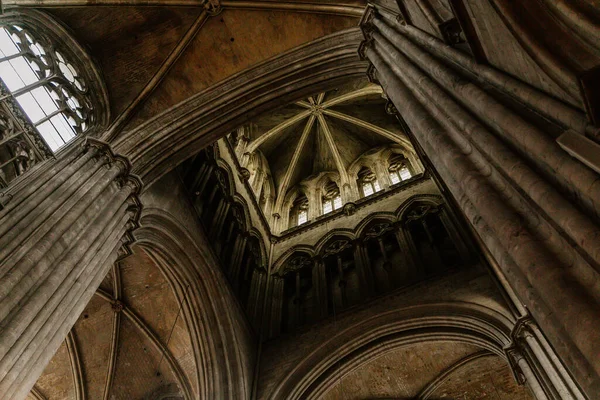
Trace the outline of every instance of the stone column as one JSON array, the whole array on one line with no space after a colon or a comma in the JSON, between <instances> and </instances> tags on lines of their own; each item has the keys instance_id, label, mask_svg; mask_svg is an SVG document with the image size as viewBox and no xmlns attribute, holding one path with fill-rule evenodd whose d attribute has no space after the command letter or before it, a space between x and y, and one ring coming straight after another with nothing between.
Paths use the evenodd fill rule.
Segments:
<instances>
[{"instance_id":1,"label":"stone column","mask_svg":"<svg viewBox=\"0 0 600 400\"><path fill-rule=\"evenodd\" d=\"M230 207L230 203L229 199L225 198L221 198L218 206L211 223L209 236L214 240L218 238L221 233Z\"/></svg>"},{"instance_id":2,"label":"stone column","mask_svg":"<svg viewBox=\"0 0 600 400\"><path fill-rule=\"evenodd\" d=\"M313 282L313 287L316 292L317 306L318 311L315 316L317 318L315 319L326 318L328 314L328 295L326 274L324 261L319 257L314 257L314 265L312 270Z\"/></svg>"},{"instance_id":3,"label":"stone column","mask_svg":"<svg viewBox=\"0 0 600 400\"><path fill-rule=\"evenodd\" d=\"M3 399L24 398L57 350L121 251L127 253L127 246L132 240L130 231L136 227L140 209L137 195L141 189L141 182L129 174L130 166L126 159L114 155L107 145L90 139L84 147L78 142L61 158L49 164L48 168L14 193L11 201L0 214L0 391Z\"/></svg>"},{"instance_id":4,"label":"stone column","mask_svg":"<svg viewBox=\"0 0 600 400\"><path fill-rule=\"evenodd\" d=\"M354 257L355 263L359 272L360 279L363 284L361 285L362 297L365 298L371 297L375 292L373 272L367 257L365 249L363 239L359 239L354 242Z\"/></svg>"},{"instance_id":5,"label":"stone column","mask_svg":"<svg viewBox=\"0 0 600 400\"><path fill-rule=\"evenodd\" d=\"M251 284L251 288L248 303L246 308L250 320L257 331L259 330L259 323L261 319L262 308L266 287L267 276L266 271L262 268L254 269Z\"/></svg>"},{"instance_id":6,"label":"stone column","mask_svg":"<svg viewBox=\"0 0 600 400\"><path fill-rule=\"evenodd\" d=\"M283 302L284 282L284 278L274 274L272 282L273 287L270 296L272 302L271 305L271 317L269 322L270 328L269 330L271 338L279 335L281 331L281 319Z\"/></svg>"},{"instance_id":7,"label":"stone column","mask_svg":"<svg viewBox=\"0 0 600 400\"><path fill-rule=\"evenodd\" d=\"M495 259L506 278L585 391L592 396L600 392L600 334L597 328L600 317L600 239L600 228L597 222L600 218L600 182L598 174L564 152L550 135L506 106L480 87L479 76L472 80L456 73L444 60L432 56L427 48L409 39L409 30L387 11L370 8L362 23L368 39L361 47L361 54L372 62L370 77L379 80L388 96L402 115L419 145L427 155L467 219ZM538 92L534 104L556 108L556 100ZM506 87L510 86L512 77L506 76Z\"/></svg>"}]
</instances>

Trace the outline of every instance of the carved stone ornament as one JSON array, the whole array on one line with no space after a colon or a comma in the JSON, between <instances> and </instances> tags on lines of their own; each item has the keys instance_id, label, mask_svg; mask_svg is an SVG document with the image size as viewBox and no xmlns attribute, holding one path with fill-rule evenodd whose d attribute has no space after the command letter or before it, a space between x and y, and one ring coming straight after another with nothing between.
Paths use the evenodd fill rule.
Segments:
<instances>
[{"instance_id":1,"label":"carved stone ornament","mask_svg":"<svg viewBox=\"0 0 600 400\"><path fill-rule=\"evenodd\" d=\"M455 45L467 42L464 37L462 29L457 19L453 18L447 21L446 21L439 25L439 28L445 42L450 45Z\"/></svg>"},{"instance_id":2,"label":"carved stone ornament","mask_svg":"<svg viewBox=\"0 0 600 400\"><path fill-rule=\"evenodd\" d=\"M204 0L204 4L203 5L205 9L210 16L215 16L221 13L222 9L223 9L221 5L219 0Z\"/></svg>"},{"instance_id":3,"label":"carved stone ornament","mask_svg":"<svg viewBox=\"0 0 600 400\"><path fill-rule=\"evenodd\" d=\"M240 173L242 180L247 181L249 180L251 175L250 171L246 168L241 168L240 171Z\"/></svg>"},{"instance_id":4,"label":"carved stone ornament","mask_svg":"<svg viewBox=\"0 0 600 400\"><path fill-rule=\"evenodd\" d=\"M124 304L120 301L119 300L115 300L111 303L111 307L113 311L113 312L117 313L122 312L124 308Z\"/></svg>"},{"instance_id":5,"label":"carved stone ornament","mask_svg":"<svg viewBox=\"0 0 600 400\"><path fill-rule=\"evenodd\" d=\"M299 255L294 257L287 261L286 266L284 270L284 274L297 271L306 267L309 267L313 265L313 261L310 257L303 255Z\"/></svg>"},{"instance_id":6,"label":"carved stone ornament","mask_svg":"<svg viewBox=\"0 0 600 400\"><path fill-rule=\"evenodd\" d=\"M355 213L357 208L355 203L349 202L350 203L346 203L343 208L343 212L348 216L352 215Z\"/></svg>"},{"instance_id":7,"label":"carved stone ornament","mask_svg":"<svg viewBox=\"0 0 600 400\"><path fill-rule=\"evenodd\" d=\"M385 110L387 114L392 115L398 115L399 113L399 112L394 104L388 99L388 100L385 105Z\"/></svg>"},{"instance_id":8,"label":"carved stone ornament","mask_svg":"<svg viewBox=\"0 0 600 400\"><path fill-rule=\"evenodd\" d=\"M374 225L369 228L365 233L365 237L369 239L372 238L376 238L381 236L387 232L388 232L394 229L391 223L387 222L383 222Z\"/></svg>"},{"instance_id":9,"label":"carved stone ornament","mask_svg":"<svg viewBox=\"0 0 600 400\"><path fill-rule=\"evenodd\" d=\"M227 174L222 170L219 169L215 172L217 179L219 185L225 193L229 193L229 184Z\"/></svg>"},{"instance_id":10,"label":"carved stone ornament","mask_svg":"<svg viewBox=\"0 0 600 400\"><path fill-rule=\"evenodd\" d=\"M375 67L374 67L371 63L367 69L366 74L369 81L369 82L377 84L379 84L379 81L377 77L377 72Z\"/></svg>"},{"instance_id":11,"label":"carved stone ornament","mask_svg":"<svg viewBox=\"0 0 600 400\"><path fill-rule=\"evenodd\" d=\"M351 247L350 241L342 239L341 240L337 240L333 242L326 247L324 251L325 256L337 254L345 250L346 249Z\"/></svg>"},{"instance_id":12,"label":"carved stone ornament","mask_svg":"<svg viewBox=\"0 0 600 400\"><path fill-rule=\"evenodd\" d=\"M410 211L406 217L407 222L413 221L421 219L427 215L430 214L439 212L439 207L432 205L420 205L415 207Z\"/></svg>"}]
</instances>

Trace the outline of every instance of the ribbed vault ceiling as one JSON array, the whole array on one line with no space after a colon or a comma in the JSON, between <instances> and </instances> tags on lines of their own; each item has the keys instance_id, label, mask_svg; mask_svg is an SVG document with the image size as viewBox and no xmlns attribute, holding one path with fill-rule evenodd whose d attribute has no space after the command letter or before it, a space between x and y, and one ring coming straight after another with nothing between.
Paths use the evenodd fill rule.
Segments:
<instances>
[{"instance_id":1,"label":"ribbed vault ceiling","mask_svg":"<svg viewBox=\"0 0 600 400\"><path fill-rule=\"evenodd\" d=\"M165 400L180 400L197 396L198 380L199 375L194 358L188 327L179 312L179 304L170 286L159 269L154 258L136 245L133 255L113 267L40 378L29 395L28 400L117 400L124 399Z\"/></svg>"},{"instance_id":2,"label":"ribbed vault ceiling","mask_svg":"<svg viewBox=\"0 0 600 400\"><path fill-rule=\"evenodd\" d=\"M253 122L247 149L248 153L259 151L264 155L269 165L278 197L285 194L287 190L305 179L323 172L337 172L342 179L347 173L348 167L362 155L372 149L393 144L404 144L411 147L409 141L401 131L398 122L384 110L386 101L382 96L381 88L364 80L360 80L326 93L320 93L265 115Z\"/></svg>"}]
</instances>

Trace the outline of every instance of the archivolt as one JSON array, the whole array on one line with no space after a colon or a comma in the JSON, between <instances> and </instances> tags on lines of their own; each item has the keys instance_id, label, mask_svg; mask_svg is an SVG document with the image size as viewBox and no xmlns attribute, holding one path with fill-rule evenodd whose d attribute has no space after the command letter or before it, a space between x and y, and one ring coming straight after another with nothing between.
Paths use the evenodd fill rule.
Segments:
<instances>
[{"instance_id":1,"label":"archivolt","mask_svg":"<svg viewBox=\"0 0 600 400\"><path fill-rule=\"evenodd\" d=\"M144 181L146 188L163 175L214 141L257 116L282 104L290 103L312 94L332 88L351 79L364 76L368 64L358 58L357 51L362 35L358 27L333 34L287 52L231 77L177 105L136 128L118 137L112 144L117 153L128 157L133 164L134 170Z\"/></svg>"},{"instance_id":2,"label":"archivolt","mask_svg":"<svg viewBox=\"0 0 600 400\"><path fill-rule=\"evenodd\" d=\"M510 343L510 329L515 323L499 312L479 305L455 302L423 305L390 311L359 322L338 333L322 344L299 363L293 369L270 395L271 399L319 399L346 374L379 356L394 349L414 343L428 341L456 341L478 346L499 356L505 358L503 348Z\"/></svg>"},{"instance_id":3,"label":"archivolt","mask_svg":"<svg viewBox=\"0 0 600 400\"><path fill-rule=\"evenodd\" d=\"M224 393L229 398L248 398L250 377L244 366L249 363L244 358L245 351L241 349L238 335L239 327L237 328L230 313L224 312L237 304L227 286L225 279L220 270L209 267L217 262L207 246L197 246L195 241L167 214L157 209L146 209L141 221L142 227L135 232L136 244L144 248L155 260L171 286L181 306L183 316L189 329L197 368L200 398L210 398L216 393Z\"/></svg>"}]
</instances>

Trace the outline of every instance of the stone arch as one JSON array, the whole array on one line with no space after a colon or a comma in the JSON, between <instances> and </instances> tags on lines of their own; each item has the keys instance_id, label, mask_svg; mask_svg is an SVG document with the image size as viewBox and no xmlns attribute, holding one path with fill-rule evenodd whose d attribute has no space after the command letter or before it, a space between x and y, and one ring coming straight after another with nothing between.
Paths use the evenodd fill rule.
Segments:
<instances>
[{"instance_id":1,"label":"stone arch","mask_svg":"<svg viewBox=\"0 0 600 400\"><path fill-rule=\"evenodd\" d=\"M97 136L103 132L108 125L110 118L110 111L108 91L103 78L103 74L85 48L75 38L69 29L44 12L28 8L11 8L4 11L0 17L0 24L13 22L23 25L42 36L51 43L55 50L59 50L65 55L67 60L75 63L79 74L83 75L85 82L88 86L87 92L91 96L90 100L93 104L92 114L95 120L93 126L84 134L92 136Z\"/></svg>"},{"instance_id":2,"label":"stone arch","mask_svg":"<svg viewBox=\"0 0 600 400\"><path fill-rule=\"evenodd\" d=\"M233 176L233 172L230 166L226 162L219 158L216 161L218 169L224 172L227 178L227 195L232 197L236 194L235 187L235 182Z\"/></svg>"},{"instance_id":3,"label":"stone arch","mask_svg":"<svg viewBox=\"0 0 600 400\"><path fill-rule=\"evenodd\" d=\"M149 120L138 127L119 136L111 143L117 153L128 157L134 166L134 173L138 174L148 187L159 178L211 143L242 125L246 121L280 105L296 101L316 92L328 90L355 78L364 76L368 63L360 60L356 51L362 38L359 28L351 28L328 36L291 50L235 75L211 87Z\"/></svg>"},{"instance_id":4,"label":"stone arch","mask_svg":"<svg viewBox=\"0 0 600 400\"><path fill-rule=\"evenodd\" d=\"M352 241L356 239L354 231L350 229L341 228L339 229L335 229L330 231L322 237L319 240L314 246L316 255L321 255L326 247L332 240L337 238L342 239L347 239L348 241Z\"/></svg>"},{"instance_id":5,"label":"stone arch","mask_svg":"<svg viewBox=\"0 0 600 400\"><path fill-rule=\"evenodd\" d=\"M404 221L407 211L414 205L419 202L433 205L438 206L445 204L441 196L432 194L420 194L412 196L403 203L401 205L395 212L396 215L399 221Z\"/></svg>"},{"instance_id":6,"label":"stone arch","mask_svg":"<svg viewBox=\"0 0 600 400\"><path fill-rule=\"evenodd\" d=\"M266 269L266 267L268 264L268 255L267 251L262 234L254 227L252 227L249 231L249 236L255 238L257 241L259 245L260 254L261 266Z\"/></svg>"},{"instance_id":7,"label":"stone arch","mask_svg":"<svg viewBox=\"0 0 600 400\"><path fill-rule=\"evenodd\" d=\"M503 349L510 343L510 332L515 322L504 314L492 309L472 303L456 302L441 303L406 307L402 309L389 311L355 323L337 334L332 336L295 365L269 396L270 399L318 399L344 375L380 355L397 348L418 341L446 340L472 344L506 359Z\"/></svg>"},{"instance_id":8,"label":"stone arch","mask_svg":"<svg viewBox=\"0 0 600 400\"><path fill-rule=\"evenodd\" d=\"M189 328L197 369L200 398L209 398L215 393L224 393L230 398L249 398L250 390L247 384L250 380L250 372L245 369L253 355L244 354L240 347L240 341L231 315L222 311L232 307L239 307L227 285L221 271L210 266L218 262L207 246L199 246L187 231L168 214L158 209L145 209L142 218L142 227L135 232L136 243L159 261L159 267L173 289L181 306L183 316Z\"/></svg>"},{"instance_id":9,"label":"stone arch","mask_svg":"<svg viewBox=\"0 0 600 400\"><path fill-rule=\"evenodd\" d=\"M364 232L373 222L378 221L385 221L391 223L395 223L398 219L394 213L386 212L374 212L357 224L354 230L354 233L357 238L363 237Z\"/></svg>"},{"instance_id":10,"label":"stone arch","mask_svg":"<svg viewBox=\"0 0 600 400\"><path fill-rule=\"evenodd\" d=\"M303 253L307 254L311 258L316 255L315 249L313 246L303 245L297 245L287 250L274 262L272 267L273 273L279 273L285 263L293 256L297 253Z\"/></svg>"}]
</instances>

